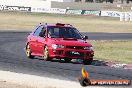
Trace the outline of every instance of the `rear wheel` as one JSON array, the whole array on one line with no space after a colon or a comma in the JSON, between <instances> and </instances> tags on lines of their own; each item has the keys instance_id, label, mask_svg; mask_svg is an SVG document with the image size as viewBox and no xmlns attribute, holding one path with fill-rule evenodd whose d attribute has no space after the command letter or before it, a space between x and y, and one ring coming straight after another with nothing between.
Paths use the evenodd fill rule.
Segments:
<instances>
[{"instance_id":1,"label":"rear wheel","mask_svg":"<svg viewBox=\"0 0 132 88\"><path fill-rule=\"evenodd\" d=\"M51 59L49 57L48 46L45 46L44 50L44 54L43 58L45 61L49 61Z\"/></svg>"},{"instance_id":2,"label":"rear wheel","mask_svg":"<svg viewBox=\"0 0 132 88\"><path fill-rule=\"evenodd\" d=\"M27 44L26 49L26 56L29 58L33 58L35 57L31 55L31 50L29 44Z\"/></svg>"},{"instance_id":3,"label":"rear wheel","mask_svg":"<svg viewBox=\"0 0 132 88\"><path fill-rule=\"evenodd\" d=\"M86 59L82 61L84 62L83 63L86 65L91 65L93 60L94 59Z\"/></svg>"}]
</instances>

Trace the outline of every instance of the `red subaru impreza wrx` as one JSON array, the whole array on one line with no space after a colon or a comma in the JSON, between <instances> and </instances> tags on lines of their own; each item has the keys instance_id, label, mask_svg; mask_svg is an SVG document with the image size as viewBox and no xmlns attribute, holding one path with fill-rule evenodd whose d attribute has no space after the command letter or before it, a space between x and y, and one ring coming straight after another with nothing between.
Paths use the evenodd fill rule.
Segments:
<instances>
[{"instance_id":1,"label":"red subaru impreza wrx","mask_svg":"<svg viewBox=\"0 0 132 88\"><path fill-rule=\"evenodd\" d=\"M39 24L32 33L29 34L27 38L25 50L26 50L26 54L28 58L35 58L33 57L38 56L43 57L44 60L52 60L54 58L59 59L63 59L67 62L69 62L73 59L82 59L84 64L91 64L93 60L94 52L92 45L90 43L86 42L86 39L88 39L88 36L82 36L76 28L69 24L63 24L59 23L55 24L50 24L44 23L46 24Z\"/></svg>"}]
</instances>

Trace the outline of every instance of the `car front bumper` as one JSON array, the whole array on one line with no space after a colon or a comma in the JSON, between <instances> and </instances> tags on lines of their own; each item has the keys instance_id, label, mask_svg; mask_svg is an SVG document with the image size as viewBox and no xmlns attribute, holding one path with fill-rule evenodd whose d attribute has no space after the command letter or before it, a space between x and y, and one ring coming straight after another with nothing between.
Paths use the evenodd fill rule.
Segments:
<instances>
[{"instance_id":1,"label":"car front bumper","mask_svg":"<svg viewBox=\"0 0 132 88\"><path fill-rule=\"evenodd\" d=\"M67 48L59 49L54 49L50 48L49 51L49 56L53 58L65 58L78 59L93 59L94 53L94 51L92 50L83 50L79 49L81 50L77 49L65 49Z\"/></svg>"}]
</instances>

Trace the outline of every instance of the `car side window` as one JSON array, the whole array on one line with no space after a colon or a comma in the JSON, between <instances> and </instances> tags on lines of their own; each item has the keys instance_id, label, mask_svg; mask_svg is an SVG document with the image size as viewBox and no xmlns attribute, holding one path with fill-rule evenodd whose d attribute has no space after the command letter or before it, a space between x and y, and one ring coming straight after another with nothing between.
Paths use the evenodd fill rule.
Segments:
<instances>
[{"instance_id":1,"label":"car side window","mask_svg":"<svg viewBox=\"0 0 132 88\"><path fill-rule=\"evenodd\" d=\"M46 32L46 28L44 26L39 34L40 37L45 37Z\"/></svg>"},{"instance_id":2,"label":"car side window","mask_svg":"<svg viewBox=\"0 0 132 88\"><path fill-rule=\"evenodd\" d=\"M36 30L33 35L35 36L39 36L40 32L42 31L42 27L40 25Z\"/></svg>"}]
</instances>

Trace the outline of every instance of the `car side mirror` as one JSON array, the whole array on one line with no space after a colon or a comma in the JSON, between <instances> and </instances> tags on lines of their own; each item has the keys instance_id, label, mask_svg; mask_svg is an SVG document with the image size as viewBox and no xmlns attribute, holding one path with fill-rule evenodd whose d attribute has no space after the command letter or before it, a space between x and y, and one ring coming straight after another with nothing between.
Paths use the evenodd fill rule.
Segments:
<instances>
[{"instance_id":1,"label":"car side mirror","mask_svg":"<svg viewBox=\"0 0 132 88\"><path fill-rule=\"evenodd\" d=\"M88 36L84 36L83 39L86 40L88 39Z\"/></svg>"}]
</instances>

